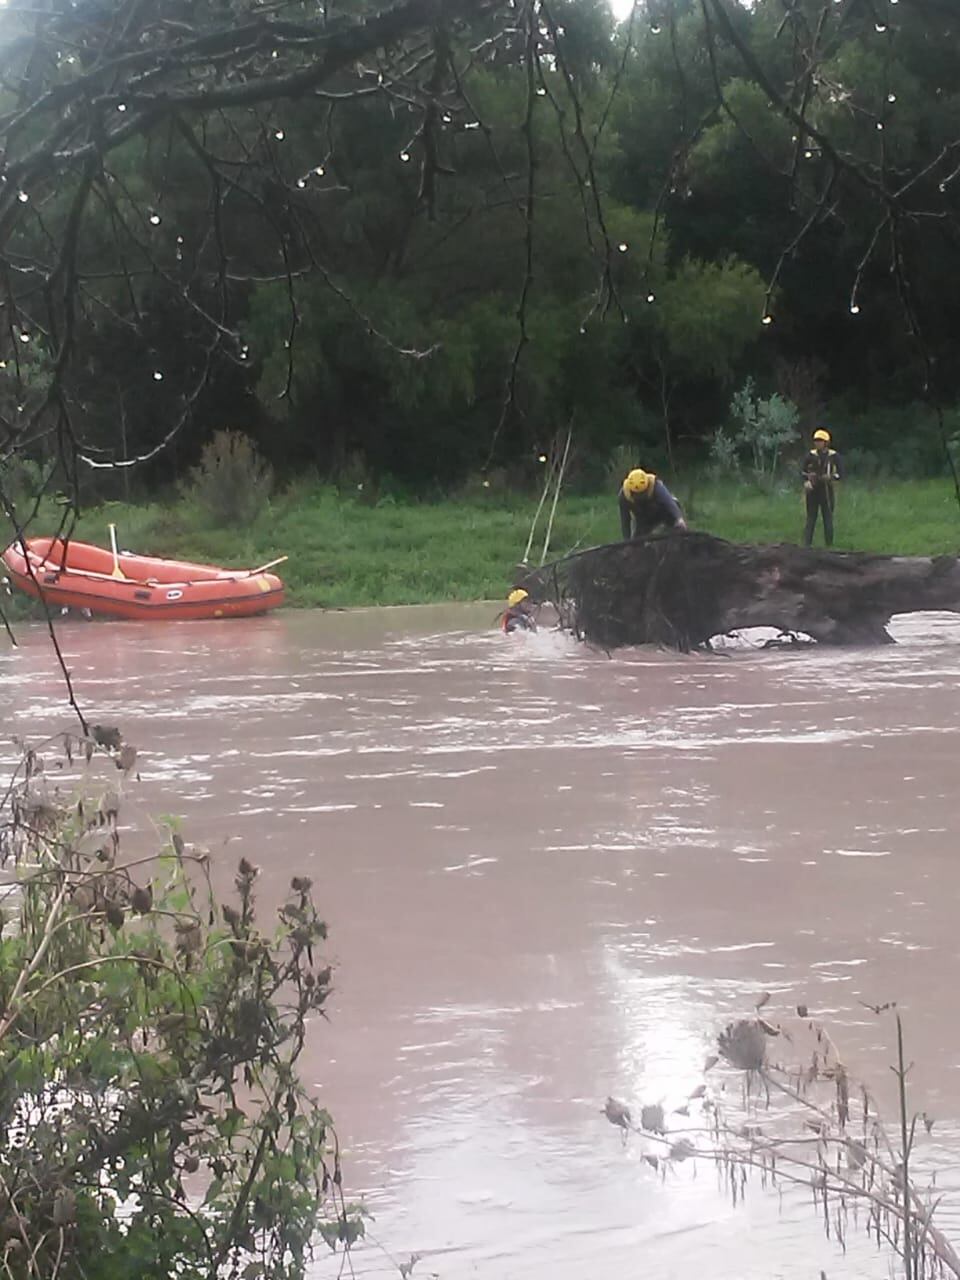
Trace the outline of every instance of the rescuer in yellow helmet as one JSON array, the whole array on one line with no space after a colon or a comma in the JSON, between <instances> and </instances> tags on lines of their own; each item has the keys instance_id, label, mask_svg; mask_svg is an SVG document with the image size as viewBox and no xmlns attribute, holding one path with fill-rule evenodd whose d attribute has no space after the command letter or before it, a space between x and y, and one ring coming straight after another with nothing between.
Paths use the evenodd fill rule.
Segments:
<instances>
[{"instance_id":1,"label":"rescuer in yellow helmet","mask_svg":"<svg viewBox=\"0 0 960 1280\"><path fill-rule=\"evenodd\" d=\"M533 611L534 606L527 591L519 587L511 591L507 598L507 608L502 615L502 630L508 634L517 630L536 631L537 627Z\"/></svg>"},{"instance_id":2,"label":"rescuer in yellow helmet","mask_svg":"<svg viewBox=\"0 0 960 1280\"><path fill-rule=\"evenodd\" d=\"M619 505L622 536L624 540L645 537L661 525L685 531L687 527L679 504L665 484L652 473L637 468L630 471L621 485L619 496Z\"/></svg>"},{"instance_id":3,"label":"rescuer in yellow helmet","mask_svg":"<svg viewBox=\"0 0 960 1280\"><path fill-rule=\"evenodd\" d=\"M831 446L831 435L825 428L819 428L813 432L813 446L805 456L802 471L806 511L806 522L804 534L804 546L811 547L818 516L822 516L825 545L829 547L833 544L835 495L834 485L842 479L842 469L839 455Z\"/></svg>"}]
</instances>

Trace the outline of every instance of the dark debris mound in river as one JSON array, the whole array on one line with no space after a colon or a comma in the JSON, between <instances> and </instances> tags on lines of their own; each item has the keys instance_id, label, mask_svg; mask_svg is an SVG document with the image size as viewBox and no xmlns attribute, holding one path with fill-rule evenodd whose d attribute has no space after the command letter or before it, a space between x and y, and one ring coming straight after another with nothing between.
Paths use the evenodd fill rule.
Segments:
<instances>
[{"instance_id":1,"label":"dark debris mound in river","mask_svg":"<svg viewBox=\"0 0 960 1280\"><path fill-rule=\"evenodd\" d=\"M894 614L928 610L960 611L960 562L955 556L907 557L810 549L788 544L738 545L700 532L669 533L591 548L534 571L518 582L536 598L556 605L563 626L579 637L608 649L626 645L652 644L687 651L705 644L711 637L750 627L772 627L784 634L803 633L820 642L840 645L890 643L886 626Z\"/></svg>"}]
</instances>

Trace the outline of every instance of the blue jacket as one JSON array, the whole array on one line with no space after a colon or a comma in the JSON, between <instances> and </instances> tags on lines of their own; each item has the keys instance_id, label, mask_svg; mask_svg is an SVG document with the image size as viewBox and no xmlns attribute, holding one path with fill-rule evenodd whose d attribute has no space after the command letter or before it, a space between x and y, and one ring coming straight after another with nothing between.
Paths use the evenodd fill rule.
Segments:
<instances>
[{"instance_id":1,"label":"blue jacket","mask_svg":"<svg viewBox=\"0 0 960 1280\"><path fill-rule=\"evenodd\" d=\"M624 540L646 536L662 525L673 528L683 517L679 503L661 480L656 478L653 488L630 499L620 490L619 502L622 536Z\"/></svg>"}]
</instances>

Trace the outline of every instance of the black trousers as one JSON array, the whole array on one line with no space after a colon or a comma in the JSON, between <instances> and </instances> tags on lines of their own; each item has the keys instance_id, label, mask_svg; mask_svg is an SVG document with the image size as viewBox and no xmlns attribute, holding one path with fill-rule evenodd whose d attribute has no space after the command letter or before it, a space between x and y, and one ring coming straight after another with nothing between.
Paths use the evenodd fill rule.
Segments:
<instances>
[{"instance_id":1,"label":"black trousers","mask_svg":"<svg viewBox=\"0 0 960 1280\"><path fill-rule=\"evenodd\" d=\"M833 545L833 523L834 493L831 485L816 485L805 494L807 515L804 536L804 545L808 547L812 545L818 514L822 516L825 546Z\"/></svg>"}]
</instances>

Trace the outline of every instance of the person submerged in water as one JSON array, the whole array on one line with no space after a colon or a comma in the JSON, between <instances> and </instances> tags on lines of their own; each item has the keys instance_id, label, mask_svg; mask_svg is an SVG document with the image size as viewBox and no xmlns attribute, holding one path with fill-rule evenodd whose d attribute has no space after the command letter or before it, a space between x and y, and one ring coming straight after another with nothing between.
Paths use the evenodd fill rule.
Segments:
<instances>
[{"instance_id":1,"label":"person submerged in water","mask_svg":"<svg viewBox=\"0 0 960 1280\"><path fill-rule=\"evenodd\" d=\"M833 545L835 495L834 484L842 479L842 469L839 455L831 446L831 437L828 431L822 428L813 432L813 446L804 459L802 473L806 510L806 523L804 533L804 546L811 547L818 516L822 516L825 546L829 547Z\"/></svg>"},{"instance_id":2,"label":"person submerged in water","mask_svg":"<svg viewBox=\"0 0 960 1280\"><path fill-rule=\"evenodd\" d=\"M507 634L517 631L537 631L537 626L533 611L534 607L527 591L520 587L510 592L507 598L507 607L502 616L502 630Z\"/></svg>"},{"instance_id":3,"label":"person submerged in water","mask_svg":"<svg viewBox=\"0 0 960 1280\"><path fill-rule=\"evenodd\" d=\"M619 495L619 505L622 535L624 540L645 537L661 526L682 530L687 528L680 505L664 483L653 474L638 468L631 470L622 483Z\"/></svg>"}]
</instances>

